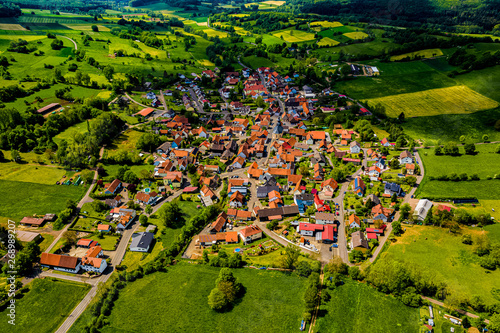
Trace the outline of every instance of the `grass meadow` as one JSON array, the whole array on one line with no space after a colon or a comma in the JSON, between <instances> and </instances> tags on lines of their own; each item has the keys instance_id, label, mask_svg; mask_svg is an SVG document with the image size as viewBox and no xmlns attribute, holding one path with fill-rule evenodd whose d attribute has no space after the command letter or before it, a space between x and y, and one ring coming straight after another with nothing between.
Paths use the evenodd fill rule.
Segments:
<instances>
[{"instance_id":1,"label":"grass meadow","mask_svg":"<svg viewBox=\"0 0 500 333\"><path fill-rule=\"evenodd\" d=\"M8 324L6 317L7 310L4 310L1 315L5 319L0 322L0 331L5 332L44 333L54 332L83 298L90 288L88 284L48 279L34 279L30 286L30 291L21 299L16 301L16 325L14 331L12 325Z\"/></svg>"},{"instance_id":2,"label":"grass meadow","mask_svg":"<svg viewBox=\"0 0 500 333\"><path fill-rule=\"evenodd\" d=\"M390 245L387 251L381 254L380 260L398 260L405 261L428 272L433 272L434 276L429 276L429 279L435 279L446 283L451 292L470 298L475 295L481 296L487 305L497 302L491 293L492 289L497 288L500 283L500 270L489 271L481 267L478 263L478 256L472 253L472 246L461 243L461 234L469 234L473 236L485 232L480 229L463 227L460 234L451 234L447 229L436 227L414 225L416 226L405 226L406 231L402 236L397 238L397 242Z\"/></svg>"},{"instance_id":3,"label":"grass meadow","mask_svg":"<svg viewBox=\"0 0 500 333\"><path fill-rule=\"evenodd\" d=\"M447 156L436 156L431 149L420 152L420 156L424 165L425 171L425 178L418 188L417 193L418 197L433 196L447 196L451 198L463 196L473 196L479 199L491 200L500 199L500 181L495 179L487 180L486 177L493 177L498 171L498 165L500 165L500 154L495 153L496 144L483 144L481 145L476 145L476 149L479 153L475 155ZM470 176L475 173L482 179L478 181L462 181L458 182L429 180L430 176L450 175L452 173L465 173ZM462 147L459 152L464 153Z\"/></svg>"},{"instance_id":4,"label":"grass meadow","mask_svg":"<svg viewBox=\"0 0 500 333\"><path fill-rule=\"evenodd\" d=\"M270 67L274 66L274 63L270 60L266 58L254 56L248 56L250 57L246 57L242 58L242 62L252 68L266 67Z\"/></svg>"},{"instance_id":5,"label":"grass meadow","mask_svg":"<svg viewBox=\"0 0 500 333\"><path fill-rule=\"evenodd\" d=\"M210 309L207 303L207 297L214 286L220 269L206 266L185 264L182 263L169 268L167 273L155 273L129 284L120 293L109 318L109 325L103 328L102 332L138 331L145 332L175 332L198 331L241 332L287 332L298 330L304 306L302 296L305 280L293 274L246 269L233 270L235 276L245 288L246 292L241 301L237 303L231 311L224 313L218 313ZM142 320L148 317L148 325L144 326ZM139 307L133 305L139 303L143 305ZM156 311L149 311L152 307Z\"/></svg>"},{"instance_id":6,"label":"grass meadow","mask_svg":"<svg viewBox=\"0 0 500 333\"><path fill-rule=\"evenodd\" d=\"M34 214L58 213L66 208L66 202L70 199L78 202L86 191L87 186L79 186L49 185L25 182L5 180L0 180L0 186L4 195L0 196L0 216L11 218L18 221L25 216L31 216Z\"/></svg>"},{"instance_id":7,"label":"grass meadow","mask_svg":"<svg viewBox=\"0 0 500 333\"><path fill-rule=\"evenodd\" d=\"M386 112L389 117L396 117L403 111L407 117L430 116L444 114L451 114L472 113L478 111L492 109L498 107L499 103L473 90L466 86L455 86L451 87L427 90L417 92L387 96L368 100L371 105L381 104L386 107Z\"/></svg>"},{"instance_id":8,"label":"grass meadow","mask_svg":"<svg viewBox=\"0 0 500 333\"><path fill-rule=\"evenodd\" d=\"M314 330L317 333L340 333L349 332L358 333L365 332L368 326L370 332L387 332L385 333L398 332L402 333L411 332L418 332L419 322L419 309L408 307L392 296L381 293L366 284L348 280L345 284L337 288L330 292L331 298L329 302L321 306Z\"/></svg>"},{"instance_id":9,"label":"grass meadow","mask_svg":"<svg viewBox=\"0 0 500 333\"><path fill-rule=\"evenodd\" d=\"M35 183L49 185L54 185L56 182L61 180L66 173L66 170L56 167L26 164L22 164L11 162L0 163L0 180L5 180L22 182Z\"/></svg>"}]
</instances>

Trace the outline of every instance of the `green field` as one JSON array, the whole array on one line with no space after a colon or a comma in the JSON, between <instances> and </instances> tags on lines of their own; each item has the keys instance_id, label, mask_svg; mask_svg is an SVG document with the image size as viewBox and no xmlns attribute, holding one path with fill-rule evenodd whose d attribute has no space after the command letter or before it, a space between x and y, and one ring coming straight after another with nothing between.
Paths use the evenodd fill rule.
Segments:
<instances>
[{"instance_id":1,"label":"green field","mask_svg":"<svg viewBox=\"0 0 500 333\"><path fill-rule=\"evenodd\" d=\"M368 327L370 332L399 332L403 333L412 332L418 332L419 322L419 312L417 308L408 307L403 304L392 296L381 293L363 283L356 282L349 280L347 283L330 292L331 296L331 300L326 304L320 307L320 313L324 312L326 314L318 316L314 332L324 332L339 333L350 332L357 333L366 332Z\"/></svg>"},{"instance_id":2,"label":"green field","mask_svg":"<svg viewBox=\"0 0 500 333\"><path fill-rule=\"evenodd\" d=\"M255 69L261 67L270 67L274 66L274 63L270 60L266 58L253 56L248 56L250 57L246 57L242 58L242 62L247 65L251 68Z\"/></svg>"},{"instance_id":3,"label":"green field","mask_svg":"<svg viewBox=\"0 0 500 333\"><path fill-rule=\"evenodd\" d=\"M31 290L20 300L16 301L16 314L15 327L7 323L7 309L2 312L3 319L0 323L0 331L4 332L41 333L49 333L54 332L83 298L91 287L87 284L57 280L55 281L47 279L34 279L30 286Z\"/></svg>"},{"instance_id":4,"label":"green field","mask_svg":"<svg viewBox=\"0 0 500 333\"><path fill-rule=\"evenodd\" d=\"M420 197L431 196L447 196L452 198L459 196L474 196L480 199L500 199L500 186L498 186L498 180L486 180L487 176L493 177L497 173L500 162L500 154L495 153L496 144L483 144L481 145L476 145L476 149L479 153L475 155L447 156L436 156L431 149L420 152L420 156L424 165L426 177L419 187L417 193ZM481 181L464 181L458 182L429 180L428 177L433 176L449 175L452 173L460 174L465 173L469 175L476 174L480 177ZM462 147L459 152L464 153Z\"/></svg>"},{"instance_id":5,"label":"green field","mask_svg":"<svg viewBox=\"0 0 500 333\"><path fill-rule=\"evenodd\" d=\"M86 191L87 186L80 186L48 185L24 182L11 181L7 180L0 180L0 186L4 195L0 196L0 216L12 218L18 221L25 216L31 216L34 214L58 213L66 208L66 202L70 199L78 202Z\"/></svg>"},{"instance_id":6,"label":"green field","mask_svg":"<svg viewBox=\"0 0 500 333\"><path fill-rule=\"evenodd\" d=\"M328 45L329 46L334 46L338 44L339 44L339 42L328 37L325 37L321 39L317 44L320 46Z\"/></svg>"},{"instance_id":7,"label":"green field","mask_svg":"<svg viewBox=\"0 0 500 333\"><path fill-rule=\"evenodd\" d=\"M86 121L79 123L68 128L54 137L54 142L58 143L63 140L68 140L66 141L71 142L72 138L77 134L83 134L88 132L88 126Z\"/></svg>"},{"instance_id":8,"label":"green field","mask_svg":"<svg viewBox=\"0 0 500 333\"><path fill-rule=\"evenodd\" d=\"M56 182L61 180L66 173L64 169L56 167L26 164L22 164L11 162L0 162L0 179L5 180L22 182L35 183L49 185L54 185Z\"/></svg>"},{"instance_id":9,"label":"green field","mask_svg":"<svg viewBox=\"0 0 500 333\"><path fill-rule=\"evenodd\" d=\"M120 295L114 306L109 319L109 326L103 327L102 332L132 331L155 332L217 331L222 332L289 332L298 330L304 308L302 297L305 279L283 273L244 269L233 270L235 276L247 290L241 301L236 303L232 310L226 313L217 313L208 307L207 298L217 278L219 269L201 265L179 264L169 268L168 273L154 273L132 283L120 291ZM69 332L78 332L77 325ZM140 307L133 306L138 302L144 305ZM144 318L148 318L148 325L144 325ZM152 307L156 311L149 311ZM82 325L81 321L76 324Z\"/></svg>"},{"instance_id":10,"label":"green field","mask_svg":"<svg viewBox=\"0 0 500 333\"><path fill-rule=\"evenodd\" d=\"M475 295L481 296L487 305L497 302L491 293L492 288L497 288L500 283L500 270L489 271L479 266L477 255L473 254L471 246L462 243L460 234L452 234L445 228L422 226L416 225L412 227L406 226L406 233L401 237L382 254L379 260L402 260L434 274L428 278L445 282L451 292L470 298ZM463 228L461 233L477 234L482 232L479 228Z\"/></svg>"},{"instance_id":11,"label":"green field","mask_svg":"<svg viewBox=\"0 0 500 333\"><path fill-rule=\"evenodd\" d=\"M372 105L380 104L386 108L386 112L389 117L396 117L403 111L407 117L429 116L443 114L452 114L471 113L484 110L492 109L498 107L499 103L474 91L466 86L456 86L444 88L427 90L411 93L394 95L367 100Z\"/></svg>"},{"instance_id":12,"label":"green field","mask_svg":"<svg viewBox=\"0 0 500 333\"><path fill-rule=\"evenodd\" d=\"M458 142L461 135L465 135L469 142L482 142L482 135L488 134L491 141L500 141L500 133L494 129L494 119L500 119L500 107L492 110L482 111L469 114L443 115L423 117L407 118L403 124L405 130L413 139L425 140L431 145L437 144L440 139L443 142L453 141Z\"/></svg>"},{"instance_id":13,"label":"green field","mask_svg":"<svg viewBox=\"0 0 500 333\"><path fill-rule=\"evenodd\" d=\"M389 59L392 61L397 61L406 58L414 59L415 57L424 58L431 58L441 56L443 55L443 52L439 49L427 49L423 50L420 50L415 52L407 53L395 56L393 56Z\"/></svg>"}]
</instances>

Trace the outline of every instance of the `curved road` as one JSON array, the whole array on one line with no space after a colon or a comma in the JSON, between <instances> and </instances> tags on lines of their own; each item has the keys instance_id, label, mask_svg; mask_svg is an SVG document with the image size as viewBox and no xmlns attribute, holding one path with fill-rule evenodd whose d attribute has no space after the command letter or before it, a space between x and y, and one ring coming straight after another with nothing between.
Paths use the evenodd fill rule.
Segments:
<instances>
[{"instance_id":1,"label":"curved road","mask_svg":"<svg viewBox=\"0 0 500 333\"><path fill-rule=\"evenodd\" d=\"M61 37L67 39L73 43L76 51L78 48L77 43L72 39L68 37L62 35L58 35L56 36Z\"/></svg>"}]
</instances>

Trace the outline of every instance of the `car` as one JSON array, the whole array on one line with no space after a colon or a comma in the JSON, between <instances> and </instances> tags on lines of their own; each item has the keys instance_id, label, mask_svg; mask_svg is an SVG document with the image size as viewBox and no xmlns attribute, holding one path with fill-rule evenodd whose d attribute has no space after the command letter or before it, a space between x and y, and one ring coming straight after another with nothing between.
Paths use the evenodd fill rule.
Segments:
<instances>
[{"instance_id":1,"label":"car","mask_svg":"<svg viewBox=\"0 0 500 333\"><path fill-rule=\"evenodd\" d=\"M337 216L339 216L339 212L337 210Z\"/></svg>"},{"instance_id":2,"label":"car","mask_svg":"<svg viewBox=\"0 0 500 333\"><path fill-rule=\"evenodd\" d=\"M332 244L332 246L330 247L337 248L338 248L338 244Z\"/></svg>"}]
</instances>

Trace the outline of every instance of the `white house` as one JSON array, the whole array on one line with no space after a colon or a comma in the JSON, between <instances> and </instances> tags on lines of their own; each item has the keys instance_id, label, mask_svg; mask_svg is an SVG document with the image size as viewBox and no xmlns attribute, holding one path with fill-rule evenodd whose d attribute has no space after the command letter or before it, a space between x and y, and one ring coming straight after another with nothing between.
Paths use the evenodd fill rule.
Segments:
<instances>
[{"instance_id":1,"label":"white house","mask_svg":"<svg viewBox=\"0 0 500 333\"><path fill-rule=\"evenodd\" d=\"M423 221L432 207L432 202L426 199L420 199L418 203L413 214L415 218L421 221Z\"/></svg>"},{"instance_id":2,"label":"white house","mask_svg":"<svg viewBox=\"0 0 500 333\"><path fill-rule=\"evenodd\" d=\"M101 274L102 274L105 269L107 268L107 263L105 259L101 258L87 257L83 257L82 260L82 264L81 268L86 271L89 272L89 271L94 272Z\"/></svg>"},{"instance_id":3,"label":"white house","mask_svg":"<svg viewBox=\"0 0 500 333\"><path fill-rule=\"evenodd\" d=\"M262 238L263 234L261 229L257 226L255 225L251 225L239 231L238 234L240 236L244 243L250 243L255 240Z\"/></svg>"},{"instance_id":4,"label":"white house","mask_svg":"<svg viewBox=\"0 0 500 333\"><path fill-rule=\"evenodd\" d=\"M359 154L361 150L361 146L359 142L355 141L354 141L350 143L350 150L351 154Z\"/></svg>"},{"instance_id":5,"label":"white house","mask_svg":"<svg viewBox=\"0 0 500 333\"><path fill-rule=\"evenodd\" d=\"M408 151L404 151L400 154L399 159L400 164L404 165L405 164L409 164L413 163L413 159L412 154Z\"/></svg>"},{"instance_id":6,"label":"white house","mask_svg":"<svg viewBox=\"0 0 500 333\"><path fill-rule=\"evenodd\" d=\"M132 236L132 241L130 245L130 251L135 252L148 252L155 236L152 233L148 232L140 232L138 233L134 233Z\"/></svg>"}]
</instances>

